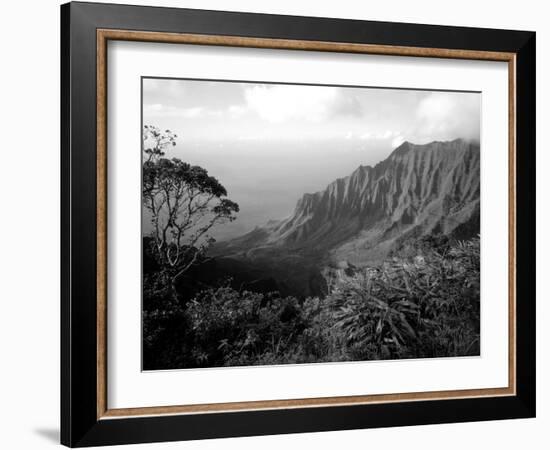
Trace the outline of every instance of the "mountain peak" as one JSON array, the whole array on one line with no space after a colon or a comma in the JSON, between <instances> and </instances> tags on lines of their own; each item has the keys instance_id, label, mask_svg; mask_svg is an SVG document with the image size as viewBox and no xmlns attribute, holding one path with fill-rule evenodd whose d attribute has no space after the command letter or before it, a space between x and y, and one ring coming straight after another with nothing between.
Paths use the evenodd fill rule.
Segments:
<instances>
[{"instance_id":1,"label":"mountain peak","mask_svg":"<svg viewBox=\"0 0 550 450\"><path fill-rule=\"evenodd\" d=\"M396 155L401 155L406 153L410 151L414 145L408 141L405 141L397 147L391 152L390 157Z\"/></svg>"}]
</instances>

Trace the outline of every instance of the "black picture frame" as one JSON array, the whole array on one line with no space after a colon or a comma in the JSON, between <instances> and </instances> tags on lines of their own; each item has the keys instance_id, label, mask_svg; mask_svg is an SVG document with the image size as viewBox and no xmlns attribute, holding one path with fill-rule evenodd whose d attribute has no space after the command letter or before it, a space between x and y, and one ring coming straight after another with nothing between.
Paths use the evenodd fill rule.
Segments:
<instances>
[{"instance_id":1,"label":"black picture frame","mask_svg":"<svg viewBox=\"0 0 550 450\"><path fill-rule=\"evenodd\" d=\"M61 444L73 447L321 431L534 417L536 408L535 345L535 32L471 28L229 12L85 3L77 2L61 5L61 327ZM131 30L365 44L505 52L516 54L516 219L516 395L510 396L349 405L218 413L147 416L110 419L97 417L97 283L97 219L96 58L98 29Z\"/></svg>"}]
</instances>

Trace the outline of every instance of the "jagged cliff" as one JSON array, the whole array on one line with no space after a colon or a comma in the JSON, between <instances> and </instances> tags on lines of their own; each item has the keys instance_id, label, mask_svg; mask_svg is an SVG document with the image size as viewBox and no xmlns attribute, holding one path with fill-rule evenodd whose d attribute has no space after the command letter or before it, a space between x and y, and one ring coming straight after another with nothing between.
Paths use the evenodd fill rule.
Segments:
<instances>
[{"instance_id":1,"label":"jagged cliff","mask_svg":"<svg viewBox=\"0 0 550 450\"><path fill-rule=\"evenodd\" d=\"M468 237L478 233L480 188L479 145L459 139L449 142L434 142L424 145L416 145L406 142L394 150L388 158L374 166L360 166L349 176L330 183L325 190L311 194L305 194L298 202L292 215L286 219L271 223L233 241L229 247L242 249L273 246L305 251L328 252L336 259L345 259L355 263L379 259L405 240L424 236L436 232L459 237Z\"/></svg>"}]
</instances>

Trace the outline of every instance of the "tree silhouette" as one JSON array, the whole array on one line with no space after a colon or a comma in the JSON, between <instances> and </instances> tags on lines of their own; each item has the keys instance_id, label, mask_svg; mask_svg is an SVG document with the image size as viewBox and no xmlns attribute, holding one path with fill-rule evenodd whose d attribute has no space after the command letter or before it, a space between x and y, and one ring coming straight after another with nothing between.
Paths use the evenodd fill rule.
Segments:
<instances>
[{"instance_id":1,"label":"tree silhouette","mask_svg":"<svg viewBox=\"0 0 550 450\"><path fill-rule=\"evenodd\" d=\"M215 225L235 220L239 208L238 204L228 199L225 187L215 178L209 175L206 169L186 163L177 158L164 158L167 150L176 145L177 135L168 130L162 131L155 126L145 125L143 129L143 168L142 197L143 205L149 213L152 227L150 234L154 256L162 271L170 276L173 284L176 279L183 274L204 255L209 246L215 241L209 233Z\"/></svg>"}]
</instances>

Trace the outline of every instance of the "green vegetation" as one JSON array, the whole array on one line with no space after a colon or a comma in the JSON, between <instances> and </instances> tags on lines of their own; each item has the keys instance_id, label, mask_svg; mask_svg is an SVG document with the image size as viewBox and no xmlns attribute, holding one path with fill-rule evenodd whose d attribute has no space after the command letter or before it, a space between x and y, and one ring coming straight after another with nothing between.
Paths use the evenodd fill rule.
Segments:
<instances>
[{"instance_id":1,"label":"green vegetation","mask_svg":"<svg viewBox=\"0 0 550 450\"><path fill-rule=\"evenodd\" d=\"M479 238L451 243L444 239L424 239L409 256L396 256L377 267L366 268L335 274L336 281L326 298L306 298L282 297L277 293L260 293L232 289L228 284L204 289L190 301L184 302L177 299L166 281L160 275L144 277L144 369L151 369L276 364L479 355Z\"/></svg>"}]
</instances>

